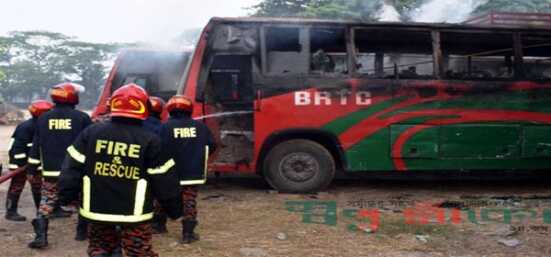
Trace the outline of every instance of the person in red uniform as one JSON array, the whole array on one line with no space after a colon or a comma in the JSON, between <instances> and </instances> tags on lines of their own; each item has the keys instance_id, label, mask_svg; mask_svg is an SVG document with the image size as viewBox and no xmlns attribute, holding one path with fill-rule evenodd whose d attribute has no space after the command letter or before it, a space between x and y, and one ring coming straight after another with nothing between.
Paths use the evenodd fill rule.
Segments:
<instances>
[{"instance_id":1,"label":"person in red uniform","mask_svg":"<svg viewBox=\"0 0 551 257\"><path fill-rule=\"evenodd\" d=\"M56 210L61 210L60 206L57 202L57 194L58 190L57 183L58 178L61 172L61 166L65 156L65 150L88 125L92 124L91 120L87 114L74 108L79 103L79 92L84 90L83 86L73 83L64 83L53 86L50 91L50 95L55 105L53 109L42 115L37 120L35 132L33 139L33 144L29 154L27 172L31 178L37 175L37 169L40 164L42 171L43 182L41 192L41 200L38 212L37 218L32 221L35 232L35 239L29 243L29 248L44 248L48 246L47 236L49 219ZM85 230L86 226L82 220L77 227L77 234L86 234L81 230Z\"/></svg>"},{"instance_id":2,"label":"person in red uniform","mask_svg":"<svg viewBox=\"0 0 551 257\"><path fill-rule=\"evenodd\" d=\"M53 104L45 100L36 100L29 105L28 109L32 117L17 126L10 140L9 155L9 169L12 171L23 167L27 164L27 160L32 144L37 119L42 114L50 110L53 106ZM27 180L26 172L24 171L12 178L8 190L6 202L6 211L5 218L8 220L20 222L26 221L26 217L22 216L18 214L18 202ZM41 177L37 176L29 181L34 202L37 209L40 202L41 193L40 192L42 181Z\"/></svg>"},{"instance_id":3,"label":"person in red uniform","mask_svg":"<svg viewBox=\"0 0 551 257\"><path fill-rule=\"evenodd\" d=\"M90 222L88 255L92 257L101 257L114 256L117 249L122 246L127 257L149 257L158 256L152 249L152 234L150 222L153 217L153 199L157 199L172 219L180 218L181 203L179 199L179 188L176 173L170 170L174 164L174 160L161 161L161 144L158 136L144 128L142 123L148 116L147 100L148 96L145 90L136 84L128 84L116 90L111 99L111 120L94 124L87 128L68 149L59 182L59 198L61 205L75 200L82 192L82 201L79 214Z\"/></svg>"},{"instance_id":4,"label":"person in red uniform","mask_svg":"<svg viewBox=\"0 0 551 257\"><path fill-rule=\"evenodd\" d=\"M211 132L203 123L196 121L191 117L193 108L192 102L183 96L178 95L171 98L167 104L167 110L170 114L169 120L162 125L160 132L163 150L162 161L175 160L175 169L178 174L181 187L183 208L182 232L183 242L187 244L199 240L199 235L193 231L198 224L197 217L197 207L196 200L198 192L198 185L206 183L207 175L207 164L209 155L215 151L215 143Z\"/></svg>"}]
</instances>

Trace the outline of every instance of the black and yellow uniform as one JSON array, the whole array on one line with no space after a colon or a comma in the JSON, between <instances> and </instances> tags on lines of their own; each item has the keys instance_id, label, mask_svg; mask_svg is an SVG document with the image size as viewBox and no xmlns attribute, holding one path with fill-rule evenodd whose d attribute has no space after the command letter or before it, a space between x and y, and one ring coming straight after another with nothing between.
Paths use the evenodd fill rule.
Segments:
<instances>
[{"instance_id":1,"label":"black and yellow uniform","mask_svg":"<svg viewBox=\"0 0 551 257\"><path fill-rule=\"evenodd\" d=\"M41 165L43 181L41 192L41 199L37 219L33 220L33 225L36 235L35 239L28 245L32 248L43 248L47 246L48 219L55 213L63 213L57 201L58 190L57 183L58 178L61 172L61 168L65 155L65 151L83 130L93 122L86 113L76 110L74 105L70 104L66 104L56 103L55 107L50 111L40 116L37 121L32 147L29 154L27 171L29 175L37 175L37 166ZM78 228L82 231L87 227L83 222L79 222Z\"/></svg>"},{"instance_id":2,"label":"black and yellow uniform","mask_svg":"<svg viewBox=\"0 0 551 257\"><path fill-rule=\"evenodd\" d=\"M17 126L10 140L9 153L9 169L14 170L23 167L27 164L27 160L33 139L36 122L36 118L32 118L23 122ZM19 199L27 180L26 172L24 171L13 177L10 183L6 201L6 219L14 221L24 221L27 219L17 213ZM34 201L37 208L40 201L40 190L42 182L40 177L36 177L29 181Z\"/></svg>"},{"instance_id":3,"label":"black and yellow uniform","mask_svg":"<svg viewBox=\"0 0 551 257\"><path fill-rule=\"evenodd\" d=\"M49 182L56 182L60 174L62 164L67 147L71 144L84 129L92 123L90 117L85 113L75 109L74 105L62 104L56 104L52 110L42 115L38 119L32 146L28 162L29 164L29 173L34 176L37 165L42 165L42 174L45 180Z\"/></svg>"},{"instance_id":4,"label":"black and yellow uniform","mask_svg":"<svg viewBox=\"0 0 551 257\"><path fill-rule=\"evenodd\" d=\"M179 176L179 181L181 186L192 185L198 185L206 183L207 162L209 154L214 152L216 145L212 134L206 125L198 121L193 120L189 115L183 112L173 112L167 122L162 125L160 134L163 147L163 158L166 160L172 157L175 161L175 169Z\"/></svg>"},{"instance_id":5,"label":"black and yellow uniform","mask_svg":"<svg viewBox=\"0 0 551 257\"><path fill-rule=\"evenodd\" d=\"M163 147L163 156L164 160L171 158L175 160L175 168L179 177L179 182L182 187L182 195L181 199L183 203L183 231L182 231L184 243L188 243L198 240L198 236L194 231L197 224L197 209L196 198L198 193L197 186L206 183L207 175L207 166L209 154L215 151L215 143L212 134L206 125L191 118L189 113L180 111L173 111L170 118L166 123L162 125L160 134Z\"/></svg>"},{"instance_id":6,"label":"black and yellow uniform","mask_svg":"<svg viewBox=\"0 0 551 257\"><path fill-rule=\"evenodd\" d=\"M153 198L157 199L164 207L171 218L180 218L181 203L179 201L179 191L176 174L169 171L175 162L171 159L160 163L161 146L159 138L142 127L140 120L125 118L113 117L111 121L94 124L85 130L67 150L68 155L63 166L59 184L59 199L61 204L71 202L82 192L82 201L80 211L80 215L91 222L91 232L96 231L98 226L108 226L110 233L116 233L116 225L121 226L121 242L129 242L125 235L131 236L130 231L138 232L142 229L145 234L138 245L122 244L128 256L156 256L151 250L151 231L140 225L151 220L153 216ZM91 242L105 242L90 237L89 255L109 254L114 250L106 246L95 245Z\"/></svg>"}]
</instances>

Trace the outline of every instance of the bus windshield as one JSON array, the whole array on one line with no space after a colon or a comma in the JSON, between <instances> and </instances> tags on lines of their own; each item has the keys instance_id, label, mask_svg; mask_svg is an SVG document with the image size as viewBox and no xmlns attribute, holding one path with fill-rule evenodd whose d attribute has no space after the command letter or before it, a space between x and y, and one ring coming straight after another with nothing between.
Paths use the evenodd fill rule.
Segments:
<instances>
[{"instance_id":1,"label":"bus windshield","mask_svg":"<svg viewBox=\"0 0 551 257\"><path fill-rule=\"evenodd\" d=\"M175 95L179 86L181 78L185 70L190 54L189 52L148 51L141 51L135 50L126 52L120 59L118 68L112 84L111 89L113 91L128 83L135 83L145 88L150 95L160 97L167 101L171 96Z\"/></svg>"}]
</instances>

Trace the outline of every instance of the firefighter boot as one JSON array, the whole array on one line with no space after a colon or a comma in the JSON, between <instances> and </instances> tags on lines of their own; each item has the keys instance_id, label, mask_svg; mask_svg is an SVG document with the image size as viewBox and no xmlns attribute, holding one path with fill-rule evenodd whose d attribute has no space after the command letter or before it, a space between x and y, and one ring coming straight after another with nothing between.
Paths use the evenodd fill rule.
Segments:
<instances>
[{"instance_id":1,"label":"firefighter boot","mask_svg":"<svg viewBox=\"0 0 551 257\"><path fill-rule=\"evenodd\" d=\"M11 221L22 222L26 221L26 217L22 216L18 214L18 207L19 197L21 196L14 194L8 194L6 201L6 212L5 217L6 219Z\"/></svg>"},{"instance_id":2,"label":"firefighter boot","mask_svg":"<svg viewBox=\"0 0 551 257\"><path fill-rule=\"evenodd\" d=\"M122 248L120 247L118 247L114 249L111 254L110 257L123 257L122 250Z\"/></svg>"},{"instance_id":3,"label":"firefighter boot","mask_svg":"<svg viewBox=\"0 0 551 257\"><path fill-rule=\"evenodd\" d=\"M37 210L38 210L40 205L41 199L41 194L40 190L33 190L32 193L33 201Z\"/></svg>"},{"instance_id":4,"label":"firefighter boot","mask_svg":"<svg viewBox=\"0 0 551 257\"><path fill-rule=\"evenodd\" d=\"M167 221L167 215L165 214L157 214L157 212L154 216L152 224L153 234L163 234L168 232L167 229L166 225Z\"/></svg>"},{"instance_id":5,"label":"firefighter boot","mask_svg":"<svg viewBox=\"0 0 551 257\"><path fill-rule=\"evenodd\" d=\"M88 227L88 222L83 219L79 216L77 225L76 229L76 233L75 240L78 241L84 241L87 239Z\"/></svg>"},{"instance_id":6,"label":"firefighter boot","mask_svg":"<svg viewBox=\"0 0 551 257\"><path fill-rule=\"evenodd\" d=\"M198 222L195 220L184 220L183 222L182 220L183 228L183 241L181 241L185 244L190 244L194 242L199 240L199 236L198 234L194 232L195 227L196 227Z\"/></svg>"},{"instance_id":7,"label":"firefighter boot","mask_svg":"<svg viewBox=\"0 0 551 257\"><path fill-rule=\"evenodd\" d=\"M51 219L62 218L67 218L71 216L72 214L71 212L63 210L59 205L56 205L53 211L50 216Z\"/></svg>"},{"instance_id":8,"label":"firefighter boot","mask_svg":"<svg viewBox=\"0 0 551 257\"><path fill-rule=\"evenodd\" d=\"M35 239L31 242L28 244L29 248L40 249L44 248L48 246L47 236L48 230L48 223L49 223L48 219L41 217L40 218L34 219L32 222L33 227L35 232Z\"/></svg>"}]
</instances>

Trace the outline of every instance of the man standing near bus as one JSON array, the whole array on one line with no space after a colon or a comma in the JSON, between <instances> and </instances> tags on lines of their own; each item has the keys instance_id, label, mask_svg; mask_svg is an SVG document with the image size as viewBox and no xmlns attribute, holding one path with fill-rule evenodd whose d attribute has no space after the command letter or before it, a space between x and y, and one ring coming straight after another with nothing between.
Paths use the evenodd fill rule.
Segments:
<instances>
[{"instance_id":1,"label":"man standing near bus","mask_svg":"<svg viewBox=\"0 0 551 257\"><path fill-rule=\"evenodd\" d=\"M189 244L195 241L199 240L199 235L193 231L198 224L197 217L196 199L198 192L197 186L205 183L207 175L207 165L209 154L215 151L215 143L212 134L204 124L196 121L191 118L193 107L192 102L183 96L178 95L171 98L167 104L167 110L170 114L170 118L161 128L161 137L163 149L163 160L171 159L175 159L175 169L179 176L179 181L182 188L183 217L182 224L182 229L183 243Z\"/></svg>"},{"instance_id":2,"label":"man standing near bus","mask_svg":"<svg viewBox=\"0 0 551 257\"><path fill-rule=\"evenodd\" d=\"M152 249L152 234L150 222L153 216L153 198L158 200L172 219L179 218L181 206L177 178L175 172L170 171L175 162L171 159L160 163L161 145L159 137L144 128L142 123L148 115L147 101L148 96L145 90L135 84L128 84L116 90L111 99L111 121L97 123L86 129L68 149L59 183L60 190L59 199L62 204L70 203L82 192L83 199L79 214L90 221L90 225L88 255L92 257L114 256L114 252L121 245L128 257L154 257L158 256Z\"/></svg>"},{"instance_id":3,"label":"man standing near bus","mask_svg":"<svg viewBox=\"0 0 551 257\"><path fill-rule=\"evenodd\" d=\"M63 83L53 86L50 92L50 96L55 104L54 108L50 111L38 118L32 146L28 160L28 175L32 178L37 175L37 168L41 164L43 181L41 192L41 200L38 211L37 218L32 221L35 233L35 239L29 243L29 247L41 249L47 247L48 243L47 238L49 219L55 210L61 210L60 206L57 202L57 195L58 191L57 182L65 155L65 150L87 126L93 123L86 113L76 110L75 107L79 101L79 92L85 90L83 86L73 83ZM77 236L86 234L85 230L87 226L79 217L79 223L77 227Z\"/></svg>"},{"instance_id":4,"label":"man standing near bus","mask_svg":"<svg viewBox=\"0 0 551 257\"><path fill-rule=\"evenodd\" d=\"M162 114L164 110L165 104L164 100L158 97L152 96L150 96L148 101L149 115L147 119L143 122L144 127L158 135L160 131L162 121Z\"/></svg>"},{"instance_id":5,"label":"man standing near bus","mask_svg":"<svg viewBox=\"0 0 551 257\"><path fill-rule=\"evenodd\" d=\"M144 128L159 136L162 123L162 114L165 107L165 103L163 99L154 96L150 96L148 101L149 115L143 123ZM152 225L153 233L156 234L166 233L167 231L166 224L167 220L167 216L160 205L158 201L154 201L154 216L152 221Z\"/></svg>"},{"instance_id":6,"label":"man standing near bus","mask_svg":"<svg viewBox=\"0 0 551 257\"><path fill-rule=\"evenodd\" d=\"M32 118L25 121L17 126L10 140L9 155L9 168L12 172L17 169L22 168L27 164L27 160L32 143L36 124L38 117L52 108L53 104L45 100L36 100L31 103L28 108ZM5 218L12 221L21 222L26 221L25 217L18 214L18 202L27 180L26 172L24 171L13 177L9 185L6 203L6 211ZM34 202L37 209L40 202L40 191L42 183L42 178L37 176L30 180L29 181Z\"/></svg>"}]
</instances>

